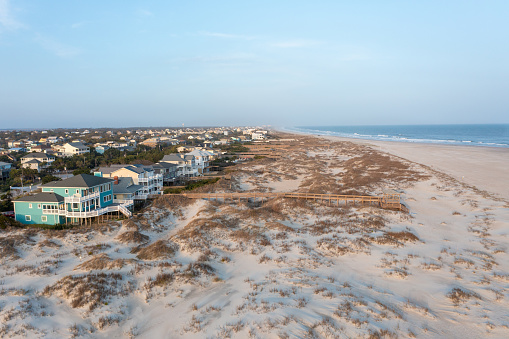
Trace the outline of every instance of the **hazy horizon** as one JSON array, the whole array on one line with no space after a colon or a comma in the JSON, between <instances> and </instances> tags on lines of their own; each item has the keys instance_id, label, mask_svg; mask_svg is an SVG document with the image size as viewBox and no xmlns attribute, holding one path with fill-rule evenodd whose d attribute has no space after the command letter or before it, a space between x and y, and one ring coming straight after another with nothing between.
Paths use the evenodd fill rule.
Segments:
<instances>
[{"instance_id":1,"label":"hazy horizon","mask_svg":"<svg viewBox=\"0 0 509 339\"><path fill-rule=\"evenodd\" d=\"M505 16L509 9L509 3L500 0L484 3L469 1L410 3L404 1L384 2L306 1L241 3L230 1L219 2L163 3L155 1L67 2L38 3L25 0L0 0L0 93L1 129L34 129L67 128L58 126L82 126L86 128L100 128L104 126L150 126L263 125L284 126L339 125L492 124L508 123L509 47L504 43L509 26Z\"/></svg>"}]
</instances>

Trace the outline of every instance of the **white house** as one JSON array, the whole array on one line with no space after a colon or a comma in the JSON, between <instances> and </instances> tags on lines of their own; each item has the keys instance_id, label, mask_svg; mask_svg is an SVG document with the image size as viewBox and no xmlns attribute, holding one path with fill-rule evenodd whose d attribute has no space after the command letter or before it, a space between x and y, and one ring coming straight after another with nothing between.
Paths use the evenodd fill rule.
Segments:
<instances>
[{"instance_id":1,"label":"white house","mask_svg":"<svg viewBox=\"0 0 509 339\"><path fill-rule=\"evenodd\" d=\"M55 157L46 153L39 152L37 153L31 153L21 158L21 166L24 168L29 168L37 170L38 172L42 169L49 167L55 160Z\"/></svg>"},{"instance_id":2,"label":"white house","mask_svg":"<svg viewBox=\"0 0 509 339\"><path fill-rule=\"evenodd\" d=\"M209 171L210 162L212 159L214 155L211 153L207 151L198 149L196 149L191 152L187 153L186 152L186 156L190 156L188 155L194 156L195 161L195 165L199 173L203 174L204 173Z\"/></svg>"},{"instance_id":3,"label":"white house","mask_svg":"<svg viewBox=\"0 0 509 339\"><path fill-rule=\"evenodd\" d=\"M75 155L79 155L87 153L91 152L90 151L89 147L85 146L83 143L79 142L71 142L58 147L59 156L60 155L66 157Z\"/></svg>"},{"instance_id":4,"label":"white house","mask_svg":"<svg viewBox=\"0 0 509 339\"><path fill-rule=\"evenodd\" d=\"M170 154L164 156L160 163L165 162L175 164L177 165L177 176L189 177L193 177L198 175L198 169L196 165L195 157L192 155L186 155L182 156L178 154Z\"/></svg>"}]
</instances>

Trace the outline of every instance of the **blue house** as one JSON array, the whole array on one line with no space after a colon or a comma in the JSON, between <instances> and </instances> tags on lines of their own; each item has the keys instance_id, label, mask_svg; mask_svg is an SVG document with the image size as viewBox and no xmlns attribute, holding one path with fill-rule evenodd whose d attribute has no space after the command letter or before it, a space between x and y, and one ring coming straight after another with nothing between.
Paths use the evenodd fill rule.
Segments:
<instances>
[{"instance_id":1,"label":"blue house","mask_svg":"<svg viewBox=\"0 0 509 339\"><path fill-rule=\"evenodd\" d=\"M110 147L105 145L100 145L95 148L95 151L100 154L104 154L105 151L109 149L110 149Z\"/></svg>"},{"instance_id":2,"label":"blue house","mask_svg":"<svg viewBox=\"0 0 509 339\"><path fill-rule=\"evenodd\" d=\"M51 225L73 223L85 224L93 221L93 219L112 213L121 213L128 217L132 215L130 209L133 205L133 200L125 200L120 203L113 203L113 179L99 177L85 174L81 174L61 181L54 181L41 186L42 192L37 194L24 197L13 201L14 205L15 219L24 224L46 224Z\"/></svg>"}]
</instances>

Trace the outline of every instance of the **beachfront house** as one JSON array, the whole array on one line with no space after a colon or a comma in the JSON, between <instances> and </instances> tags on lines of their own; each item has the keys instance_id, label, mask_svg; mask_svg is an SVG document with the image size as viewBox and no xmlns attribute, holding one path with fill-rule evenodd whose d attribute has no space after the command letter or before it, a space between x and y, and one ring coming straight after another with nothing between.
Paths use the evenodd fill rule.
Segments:
<instances>
[{"instance_id":1,"label":"beachfront house","mask_svg":"<svg viewBox=\"0 0 509 339\"><path fill-rule=\"evenodd\" d=\"M52 225L72 223L77 223L81 224L91 222L92 220L109 213L121 213L128 217L132 215L130 210L133 205L133 200L126 200L121 203L113 203L113 179L99 177L85 174L75 176L59 181L54 181L41 186L42 192L33 195L29 195L13 201L14 205L15 219L24 224L43 224Z\"/></svg>"},{"instance_id":2,"label":"beachfront house","mask_svg":"<svg viewBox=\"0 0 509 339\"><path fill-rule=\"evenodd\" d=\"M120 165L109 167L101 167L97 173L100 176L112 178L132 178L134 184L143 186L143 189L141 193L136 195L135 199L142 199L144 200L153 196L162 194L163 188L163 174L156 174L151 166L146 166L138 164L134 165Z\"/></svg>"},{"instance_id":3,"label":"beachfront house","mask_svg":"<svg viewBox=\"0 0 509 339\"><path fill-rule=\"evenodd\" d=\"M151 166L154 170L155 174L159 174L162 175L163 179L163 184L169 184L173 183L176 179L178 174L177 167L179 167L175 164L166 162L160 162Z\"/></svg>"},{"instance_id":4,"label":"beachfront house","mask_svg":"<svg viewBox=\"0 0 509 339\"><path fill-rule=\"evenodd\" d=\"M195 161L195 165L198 171L198 173L202 174L208 172L210 167L210 162L213 158L214 154L204 150L198 149L196 149L191 152L185 154L188 156L189 155L194 156Z\"/></svg>"},{"instance_id":5,"label":"beachfront house","mask_svg":"<svg viewBox=\"0 0 509 339\"><path fill-rule=\"evenodd\" d=\"M160 162L161 163L165 162L177 165L177 176L182 177L193 177L198 175L198 170L196 166L195 157L192 155L186 155L182 156L174 153L174 154L165 155Z\"/></svg>"},{"instance_id":6,"label":"beachfront house","mask_svg":"<svg viewBox=\"0 0 509 339\"><path fill-rule=\"evenodd\" d=\"M140 200L139 196L144 195L143 191L144 189L143 185L136 185L131 177L114 177L113 190L113 203L123 203L127 201L134 200Z\"/></svg>"}]
</instances>

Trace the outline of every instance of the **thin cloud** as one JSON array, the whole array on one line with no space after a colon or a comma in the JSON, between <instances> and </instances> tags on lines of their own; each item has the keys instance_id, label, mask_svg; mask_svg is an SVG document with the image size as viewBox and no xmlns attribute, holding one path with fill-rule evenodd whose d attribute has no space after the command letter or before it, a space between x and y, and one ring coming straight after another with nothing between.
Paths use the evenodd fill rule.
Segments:
<instances>
[{"instance_id":1,"label":"thin cloud","mask_svg":"<svg viewBox=\"0 0 509 339\"><path fill-rule=\"evenodd\" d=\"M200 32L201 35L206 36L219 38L228 39L232 39L249 40L253 40L257 39L256 37L243 35L231 34L224 33L212 32L204 31L206 32Z\"/></svg>"},{"instance_id":2,"label":"thin cloud","mask_svg":"<svg viewBox=\"0 0 509 339\"><path fill-rule=\"evenodd\" d=\"M66 45L47 37L37 34L35 40L38 44L42 46L43 48L59 57L65 58L69 58L81 54L81 50L75 47Z\"/></svg>"},{"instance_id":3,"label":"thin cloud","mask_svg":"<svg viewBox=\"0 0 509 339\"><path fill-rule=\"evenodd\" d=\"M304 48L316 46L321 44L323 43L319 41L307 40L291 40L287 41L280 42L274 43L272 43L271 46L279 48Z\"/></svg>"},{"instance_id":4,"label":"thin cloud","mask_svg":"<svg viewBox=\"0 0 509 339\"><path fill-rule=\"evenodd\" d=\"M9 0L0 0L0 26L1 26L8 30L14 30L27 27L24 24L16 20L12 15L10 9L10 5Z\"/></svg>"}]
</instances>

